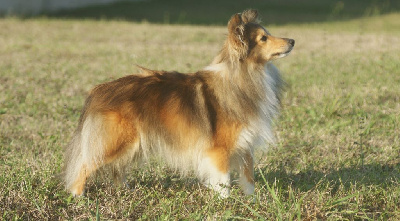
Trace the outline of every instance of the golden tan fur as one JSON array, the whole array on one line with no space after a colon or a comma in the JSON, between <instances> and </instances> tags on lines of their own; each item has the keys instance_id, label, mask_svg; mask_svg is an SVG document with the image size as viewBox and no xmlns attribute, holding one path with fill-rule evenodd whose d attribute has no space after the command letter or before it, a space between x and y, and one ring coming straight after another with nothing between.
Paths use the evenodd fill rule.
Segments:
<instances>
[{"instance_id":1,"label":"golden tan fur","mask_svg":"<svg viewBox=\"0 0 400 221\"><path fill-rule=\"evenodd\" d=\"M272 140L271 123L278 110L279 103L280 79L279 72L269 61L287 55L294 45L294 40L272 37L259 23L257 11L247 10L240 14L234 14L228 24L228 36L223 48L211 65L195 73L185 74L175 72L155 71L140 67L142 71L142 75L130 75L117 80L96 86L91 92L85 103L77 130L66 152L65 180L67 189L76 195L82 195L87 177L103 165L110 165L122 172L124 166L133 160L156 155L165 160L168 164L182 172L195 171L204 182L223 196L229 195L229 189L217 185L222 184L229 186L229 172L233 169L237 169L241 175L240 182L246 193L251 194L254 189L253 162L253 145L258 141L268 141ZM117 171L117 177L124 175Z\"/></svg>"}]
</instances>

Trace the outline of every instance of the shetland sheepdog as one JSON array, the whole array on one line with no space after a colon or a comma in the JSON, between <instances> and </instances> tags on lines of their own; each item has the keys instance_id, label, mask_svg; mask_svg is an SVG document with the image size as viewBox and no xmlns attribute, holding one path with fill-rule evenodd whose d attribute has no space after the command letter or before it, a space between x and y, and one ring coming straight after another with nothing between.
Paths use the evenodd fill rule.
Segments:
<instances>
[{"instance_id":1,"label":"shetland sheepdog","mask_svg":"<svg viewBox=\"0 0 400 221\"><path fill-rule=\"evenodd\" d=\"M223 197L229 196L230 188L230 171L237 170L239 175L239 184L246 195L254 193L253 156L255 146L264 146L273 141L272 124L280 105L281 78L277 69L270 61L287 56L294 46L295 41L291 39L274 37L259 23L257 10L245 10L244 12L233 15L228 23L228 34L223 48L210 65L195 73L183 74L184 73L150 70L142 67L142 74L131 75L109 82L101 84L92 89L84 105L77 129L65 152L65 186L74 195L82 195L87 178L102 166L109 165L114 169L115 180L120 181L124 180L124 168L130 163L156 155L170 166L183 174L192 171L205 184Z\"/></svg>"}]
</instances>

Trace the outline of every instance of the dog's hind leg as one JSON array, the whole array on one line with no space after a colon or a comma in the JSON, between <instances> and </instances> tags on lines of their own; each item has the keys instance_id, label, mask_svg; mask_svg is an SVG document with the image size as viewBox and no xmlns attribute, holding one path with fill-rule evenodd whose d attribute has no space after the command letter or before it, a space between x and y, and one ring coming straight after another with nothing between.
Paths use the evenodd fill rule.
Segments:
<instances>
[{"instance_id":1,"label":"dog's hind leg","mask_svg":"<svg viewBox=\"0 0 400 221\"><path fill-rule=\"evenodd\" d=\"M98 166L94 165L83 164L79 170L79 172L72 184L69 188L69 191L75 196L80 196L82 195L84 191L84 187L87 179L91 173L95 171L98 168L96 167Z\"/></svg>"},{"instance_id":2,"label":"dog's hind leg","mask_svg":"<svg viewBox=\"0 0 400 221\"><path fill-rule=\"evenodd\" d=\"M129 188L129 186L126 180L126 176L125 167L127 165L120 166L122 165L113 165L112 168L112 177L115 185L120 186L124 186L128 188Z\"/></svg>"},{"instance_id":3,"label":"dog's hind leg","mask_svg":"<svg viewBox=\"0 0 400 221\"><path fill-rule=\"evenodd\" d=\"M85 183L90 174L99 168L102 164L100 157L104 151L104 143L102 138L103 134L103 122L100 117L88 116L82 126L80 130L76 132L71 142L67 148L66 152L65 181L66 187L73 195L78 196L83 194Z\"/></svg>"},{"instance_id":4,"label":"dog's hind leg","mask_svg":"<svg viewBox=\"0 0 400 221\"><path fill-rule=\"evenodd\" d=\"M108 112L94 116L88 116L83 124L81 131L77 133L67 151L67 162L65 179L67 188L73 195L82 195L87 178L100 167L107 164L116 163L113 165L125 165L124 161L137 152L139 145L135 145L136 135L136 131L133 126L133 122L128 119L124 118L117 112ZM125 177L120 174L121 180Z\"/></svg>"},{"instance_id":5,"label":"dog's hind leg","mask_svg":"<svg viewBox=\"0 0 400 221\"><path fill-rule=\"evenodd\" d=\"M141 158L140 153L138 153L139 148L140 149L138 140L132 144L130 145L129 145L125 148L120 148L119 153L113 153L118 155L120 156L114 157L110 157L112 158L107 160L111 161L112 177L115 185L122 186L129 188L129 186L126 179L126 171L129 164L133 161L137 163L140 162Z\"/></svg>"}]
</instances>

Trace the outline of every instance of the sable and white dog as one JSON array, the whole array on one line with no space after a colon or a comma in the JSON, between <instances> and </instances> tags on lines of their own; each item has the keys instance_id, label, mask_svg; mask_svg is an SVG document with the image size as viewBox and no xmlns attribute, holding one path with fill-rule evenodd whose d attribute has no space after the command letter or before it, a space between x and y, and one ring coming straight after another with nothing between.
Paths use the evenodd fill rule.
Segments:
<instances>
[{"instance_id":1,"label":"sable and white dog","mask_svg":"<svg viewBox=\"0 0 400 221\"><path fill-rule=\"evenodd\" d=\"M149 70L144 68L141 74L128 76L96 86L87 98L80 118L78 127L66 149L65 162L65 179L66 187L74 196L83 194L86 181L91 174L104 165L109 165L116 169L115 177L119 180L124 180L124 167L131 162L141 159L146 159L151 155L156 155L183 174L192 171L211 188L216 191L223 197L229 196L230 174L231 170L237 170L240 176L239 183L245 193L251 195L254 191L253 158L254 145L261 142L264 146L273 140L272 125L273 119L277 115L280 104L279 98L281 86L281 78L277 69L269 61L289 55L296 41L291 39L274 37L259 23L257 10L247 10L242 13L233 15L228 24L228 36L222 49L210 65L195 73L183 74L184 73Z\"/></svg>"}]
</instances>

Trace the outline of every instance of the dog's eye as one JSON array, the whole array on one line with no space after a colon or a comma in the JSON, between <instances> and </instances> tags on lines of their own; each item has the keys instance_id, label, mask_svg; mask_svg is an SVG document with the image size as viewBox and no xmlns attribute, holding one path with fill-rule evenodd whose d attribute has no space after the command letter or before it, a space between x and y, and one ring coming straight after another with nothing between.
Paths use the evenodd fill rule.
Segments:
<instances>
[{"instance_id":1,"label":"dog's eye","mask_svg":"<svg viewBox=\"0 0 400 221\"><path fill-rule=\"evenodd\" d=\"M267 40L267 36L263 35L265 36L261 36L263 37L259 40L263 41L266 41Z\"/></svg>"}]
</instances>

